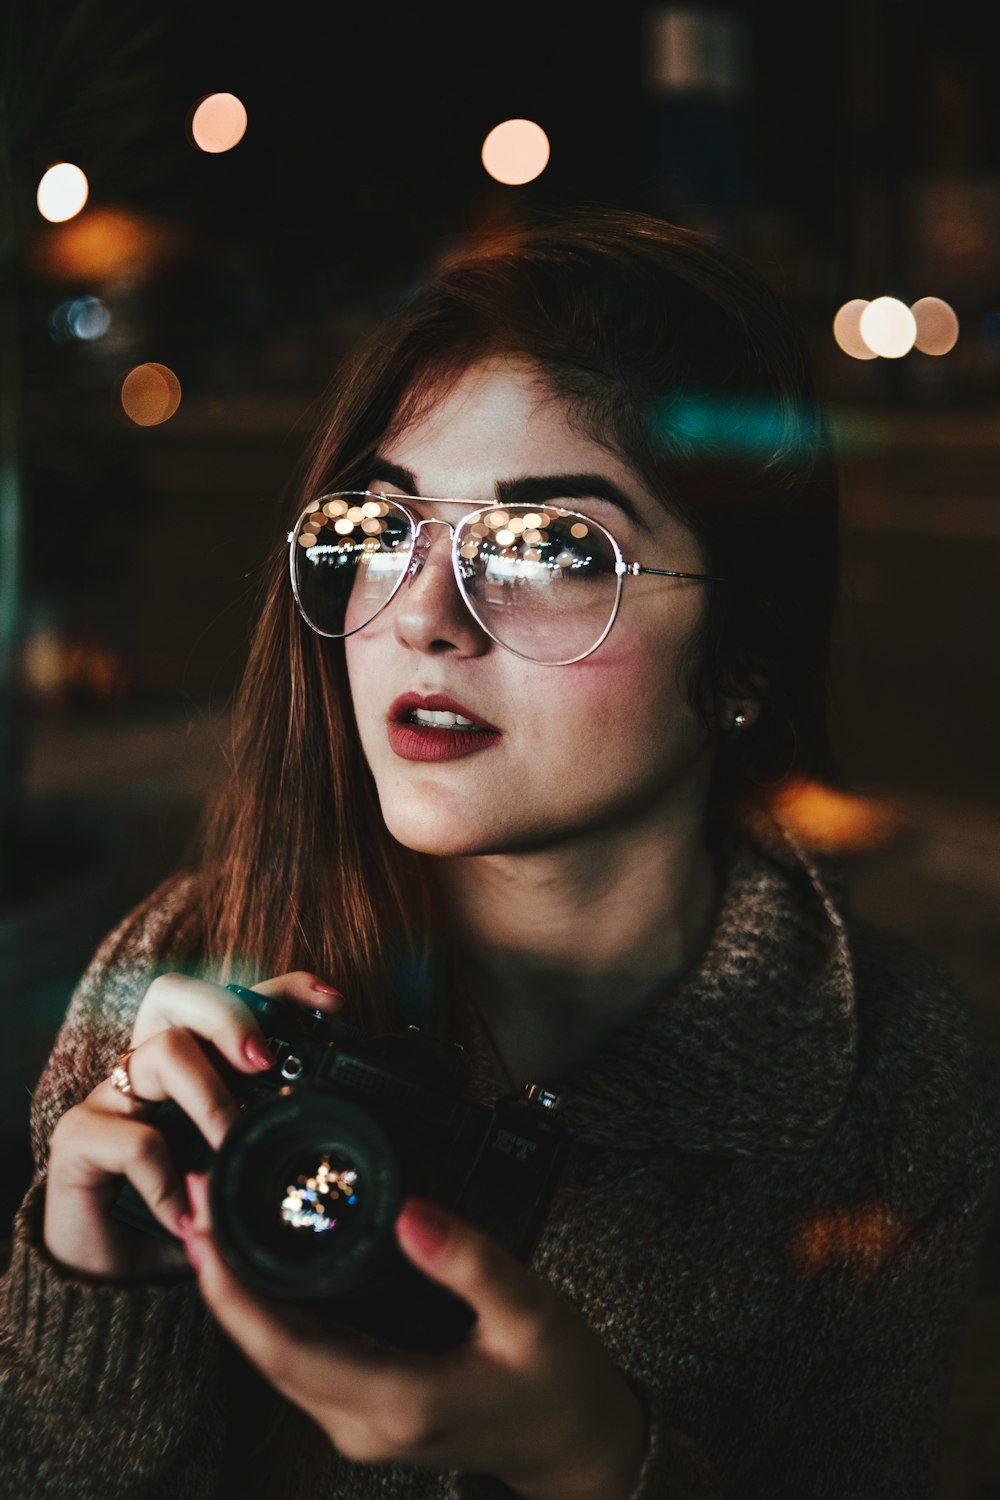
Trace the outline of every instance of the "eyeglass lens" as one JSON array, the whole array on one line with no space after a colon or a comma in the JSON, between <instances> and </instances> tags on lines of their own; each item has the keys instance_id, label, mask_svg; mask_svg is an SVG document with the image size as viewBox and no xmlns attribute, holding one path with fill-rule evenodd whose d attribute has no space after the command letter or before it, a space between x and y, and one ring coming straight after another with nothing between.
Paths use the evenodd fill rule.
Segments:
<instances>
[{"instance_id":1,"label":"eyeglass lens","mask_svg":"<svg viewBox=\"0 0 1000 1500\"><path fill-rule=\"evenodd\" d=\"M588 653L602 639L614 615L620 587L614 546L601 528L577 513L549 503L545 506L515 505L483 509L464 519L456 536L461 584L466 603L479 624L498 642L528 659L551 663L568 662ZM346 493L327 497L303 515L292 541L292 570L299 607L309 623L322 634L341 637L364 627L389 601L404 579L412 557L414 530L408 513L391 500Z\"/></svg>"}]
</instances>

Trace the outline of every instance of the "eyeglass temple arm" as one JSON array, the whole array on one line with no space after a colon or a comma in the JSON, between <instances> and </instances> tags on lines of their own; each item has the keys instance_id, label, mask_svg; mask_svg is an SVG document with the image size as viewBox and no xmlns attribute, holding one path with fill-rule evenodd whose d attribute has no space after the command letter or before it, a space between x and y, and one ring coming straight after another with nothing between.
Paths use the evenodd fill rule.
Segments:
<instances>
[{"instance_id":1,"label":"eyeglass temple arm","mask_svg":"<svg viewBox=\"0 0 1000 1500\"><path fill-rule=\"evenodd\" d=\"M645 573L654 575L698 579L709 581L729 582L729 579L719 576L642 566L636 562L625 565L625 573L634 576Z\"/></svg>"}]
</instances>

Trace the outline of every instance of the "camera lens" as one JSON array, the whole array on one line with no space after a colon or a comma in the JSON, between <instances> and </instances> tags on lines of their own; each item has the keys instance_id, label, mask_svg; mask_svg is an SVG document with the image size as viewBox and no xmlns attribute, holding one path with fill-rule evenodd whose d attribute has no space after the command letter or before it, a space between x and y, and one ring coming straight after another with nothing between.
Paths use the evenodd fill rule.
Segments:
<instances>
[{"instance_id":1,"label":"camera lens","mask_svg":"<svg viewBox=\"0 0 1000 1500\"><path fill-rule=\"evenodd\" d=\"M353 1213L357 1213L363 1192L357 1168L345 1152L331 1148L296 1172L297 1163L293 1163L285 1174L291 1179L285 1188L280 1207L280 1218L294 1234L328 1234L335 1230L342 1234L350 1231Z\"/></svg>"},{"instance_id":2,"label":"camera lens","mask_svg":"<svg viewBox=\"0 0 1000 1500\"><path fill-rule=\"evenodd\" d=\"M330 1301L358 1288L377 1275L395 1251L393 1226L402 1202L401 1170L393 1145L379 1123L356 1104L330 1095L310 1092L300 1096L269 1101L246 1113L232 1128L215 1157L210 1182L213 1223L221 1251L236 1273L276 1296Z\"/></svg>"}]
</instances>

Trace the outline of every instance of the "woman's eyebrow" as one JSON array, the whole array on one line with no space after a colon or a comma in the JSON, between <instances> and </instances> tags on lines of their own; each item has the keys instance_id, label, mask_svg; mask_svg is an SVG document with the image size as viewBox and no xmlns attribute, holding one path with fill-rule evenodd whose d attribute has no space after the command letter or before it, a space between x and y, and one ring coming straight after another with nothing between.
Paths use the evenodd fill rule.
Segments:
<instances>
[{"instance_id":1,"label":"woman's eyebrow","mask_svg":"<svg viewBox=\"0 0 1000 1500\"><path fill-rule=\"evenodd\" d=\"M386 480L415 497L419 491L415 475L409 470L377 455L371 466L371 480L378 479Z\"/></svg>"},{"instance_id":2,"label":"woman's eyebrow","mask_svg":"<svg viewBox=\"0 0 1000 1500\"><path fill-rule=\"evenodd\" d=\"M620 510L636 525L647 530L634 503L615 483L603 475L591 473L563 474L534 476L498 481L496 485L497 500L511 503L542 503L548 500L569 499L598 499L606 501Z\"/></svg>"},{"instance_id":3,"label":"woman's eyebrow","mask_svg":"<svg viewBox=\"0 0 1000 1500\"><path fill-rule=\"evenodd\" d=\"M539 503L561 499L600 499L612 504L643 530L648 530L634 503L618 485L603 475L592 473L572 473L566 474L527 476L497 481L495 488L496 500L508 503ZM387 480L414 496L419 496L419 485L412 471L382 458L376 458L372 468L373 477Z\"/></svg>"}]
</instances>

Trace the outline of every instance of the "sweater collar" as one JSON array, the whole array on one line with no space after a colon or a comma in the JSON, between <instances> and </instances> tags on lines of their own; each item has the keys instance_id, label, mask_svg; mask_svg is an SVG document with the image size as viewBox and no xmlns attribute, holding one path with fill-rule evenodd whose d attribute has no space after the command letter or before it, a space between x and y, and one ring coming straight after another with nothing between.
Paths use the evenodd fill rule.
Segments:
<instances>
[{"instance_id":1,"label":"sweater collar","mask_svg":"<svg viewBox=\"0 0 1000 1500\"><path fill-rule=\"evenodd\" d=\"M845 1104L856 1062L855 980L843 916L845 899L833 872L824 873L774 814L759 809L742 813L740 827L717 835L722 878L718 916L708 945L696 967L638 1008L628 1021L553 1087L560 1095L559 1114L581 1143L630 1150L667 1149L728 1157L787 1156L809 1151L819 1140Z\"/></svg>"}]
</instances>

